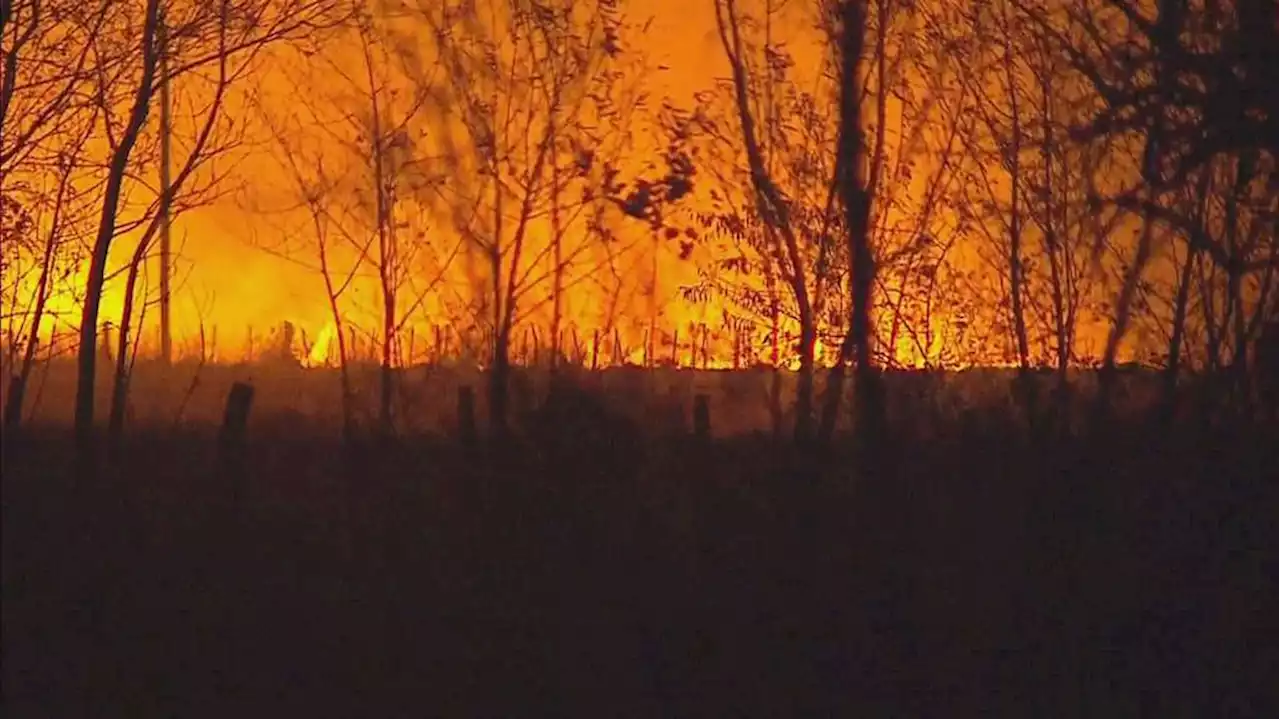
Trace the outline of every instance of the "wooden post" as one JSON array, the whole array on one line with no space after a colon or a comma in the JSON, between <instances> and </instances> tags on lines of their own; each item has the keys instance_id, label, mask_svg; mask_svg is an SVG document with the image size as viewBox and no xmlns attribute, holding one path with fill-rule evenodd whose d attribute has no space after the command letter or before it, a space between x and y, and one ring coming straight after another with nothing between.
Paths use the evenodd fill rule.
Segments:
<instances>
[{"instance_id":1,"label":"wooden post","mask_svg":"<svg viewBox=\"0 0 1280 719\"><path fill-rule=\"evenodd\" d=\"M402 365L411 367L414 361L415 349L415 331L413 326L408 327L408 352L407 361L402 361Z\"/></svg>"},{"instance_id":2,"label":"wooden post","mask_svg":"<svg viewBox=\"0 0 1280 719\"><path fill-rule=\"evenodd\" d=\"M229 491L229 495L232 511L238 512L244 504L247 489L245 481L244 449L247 421L254 396L254 388L249 384L242 382L234 382L228 394L222 423L218 437L218 455Z\"/></svg>"},{"instance_id":3,"label":"wooden post","mask_svg":"<svg viewBox=\"0 0 1280 719\"><path fill-rule=\"evenodd\" d=\"M709 395L700 393L695 395L693 416L694 432L695 439L701 444L709 443L711 434L710 424Z\"/></svg>"},{"instance_id":4,"label":"wooden post","mask_svg":"<svg viewBox=\"0 0 1280 719\"><path fill-rule=\"evenodd\" d=\"M593 333L591 367L592 371L598 370L599 352L599 331L597 328Z\"/></svg>"},{"instance_id":5,"label":"wooden post","mask_svg":"<svg viewBox=\"0 0 1280 719\"><path fill-rule=\"evenodd\" d=\"M434 325L434 355L435 363L438 365L442 363L443 359L442 329L440 325Z\"/></svg>"},{"instance_id":6,"label":"wooden post","mask_svg":"<svg viewBox=\"0 0 1280 719\"><path fill-rule=\"evenodd\" d=\"M459 439L465 447L471 447L475 445L477 437L475 411L475 401L473 388L468 385L458 387L457 411Z\"/></svg>"},{"instance_id":7,"label":"wooden post","mask_svg":"<svg viewBox=\"0 0 1280 719\"><path fill-rule=\"evenodd\" d=\"M98 348L98 354L100 359L109 365L114 363L111 340L111 336L112 324L109 322L105 322L101 329L102 338Z\"/></svg>"},{"instance_id":8,"label":"wooden post","mask_svg":"<svg viewBox=\"0 0 1280 719\"><path fill-rule=\"evenodd\" d=\"M678 354L679 346L679 330L677 326L673 333L673 340L671 356L672 365L678 368L680 367Z\"/></svg>"},{"instance_id":9,"label":"wooden post","mask_svg":"<svg viewBox=\"0 0 1280 719\"><path fill-rule=\"evenodd\" d=\"M620 340L620 335L618 330L615 326L613 334L613 346L612 361L615 366L622 366L624 359L622 356L622 348Z\"/></svg>"},{"instance_id":10,"label":"wooden post","mask_svg":"<svg viewBox=\"0 0 1280 719\"><path fill-rule=\"evenodd\" d=\"M22 406L23 384L19 374L12 374L9 381L8 392L5 399L4 429L6 433L15 433L20 426Z\"/></svg>"},{"instance_id":11,"label":"wooden post","mask_svg":"<svg viewBox=\"0 0 1280 719\"><path fill-rule=\"evenodd\" d=\"M710 331L708 326L704 323L702 326L702 369L705 370L709 367L709 337Z\"/></svg>"}]
</instances>

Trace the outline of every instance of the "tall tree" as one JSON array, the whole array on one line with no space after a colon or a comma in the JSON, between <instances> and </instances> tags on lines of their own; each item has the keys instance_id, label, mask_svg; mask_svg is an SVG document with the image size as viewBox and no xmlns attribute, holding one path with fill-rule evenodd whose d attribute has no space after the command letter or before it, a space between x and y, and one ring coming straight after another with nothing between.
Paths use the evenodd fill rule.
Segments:
<instances>
[{"instance_id":1,"label":"tall tree","mask_svg":"<svg viewBox=\"0 0 1280 719\"><path fill-rule=\"evenodd\" d=\"M838 405L844 361L852 352L855 374L855 417L860 446L872 457L885 438L885 400L881 377L875 365L870 345L872 336L871 301L876 271L871 244L869 222L878 168L869 167L868 156L883 157L879 149L868 154L863 114L864 87L861 72L867 47L868 22L867 3L863 0L840 0L831 4L831 33L838 65L840 107L837 151L837 176L845 216L851 295L849 328L841 348L840 361L830 380L828 405ZM881 0L879 21L874 48L877 55L883 109L887 12L888 3ZM883 134L884 114L882 110L875 127ZM834 417L823 422L834 426Z\"/></svg>"},{"instance_id":2,"label":"tall tree","mask_svg":"<svg viewBox=\"0 0 1280 719\"><path fill-rule=\"evenodd\" d=\"M84 91L93 78L94 53L108 16L104 2L86 6L61 0L19 0L5 3L0 19L0 202L4 203L5 238L2 303L11 351L23 356L7 388L5 418L14 428L20 420L25 391L41 334L46 328L48 302L56 294L75 295L65 280L78 263L79 235L88 198L98 189L92 159L83 147L97 121L90 94Z\"/></svg>"},{"instance_id":3,"label":"tall tree","mask_svg":"<svg viewBox=\"0 0 1280 719\"><path fill-rule=\"evenodd\" d=\"M94 92L103 111L101 132L110 147L99 219L90 255L81 320L75 416L78 455L85 469L92 467L97 327L109 253L118 231L119 213L135 160L134 152L158 93L159 24L162 11L168 25L169 77L172 82L230 58L238 67L230 76L242 79L244 70L269 43L296 37L332 21L332 4L326 0L223 0L217 5L147 0L140 13L131 5L108 3L102 7L104 29L94 46Z\"/></svg>"},{"instance_id":4,"label":"tall tree","mask_svg":"<svg viewBox=\"0 0 1280 719\"><path fill-rule=\"evenodd\" d=\"M1075 82L1035 22L1016 2L966 8L964 30L976 37L970 71L962 78L972 89L970 111L980 119L980 132L971 137L964 195L979 234L998 255L989 264L1001 269L1000 306L1008 309L1007 335L1012 338L1018 371L1017 392L1033 430L1039 419L1038 384L1032 380L1031 367L1052 357L1057 369L1057 399L1067 401L1067 377L1081 305L1090 286L1089 249L1098 238L1110 236L1120 213L1086 207L1086 193L1099 166L1097 147L1074 147L1063 134L1083 89ZM1058 405L1060 417L1066 406Z\"/></svg>"},{"instance_id":5,"label":"tall tree","mask_svg":"<svg viewBox=\"0 0 1280 719\"><path fill-rule=\"evenodd\" d=\"M834 277L832 266L837 259L831 232L836 226L833 202L836 184L829 168L814 167L816 148L806 147L805 131L820 133L824 118L816 106L826 98L797 97L796 88L783 82L792 61L784 48L783 37L774 34L782 4L766 2L761 19L742 14L734 0L717 0L715 7L720 44L730 66L737 145L744 159L750 213L756 221L752 229L761 234L759 246L760 265L769 280L776 276L787 289L799 332L798 344L799 370L796 391L794 437L798 443L808 443L814 435L814 384L819 326ZM777 347L781 311L775 297L770 304L771 330ZM782 119L784 109L811 111L799 119L807 126L799 128ZM796 204L817 187L809 208ZM762 36L757 36L750 28L763 28Z\"/></svg>"}]
</instances>

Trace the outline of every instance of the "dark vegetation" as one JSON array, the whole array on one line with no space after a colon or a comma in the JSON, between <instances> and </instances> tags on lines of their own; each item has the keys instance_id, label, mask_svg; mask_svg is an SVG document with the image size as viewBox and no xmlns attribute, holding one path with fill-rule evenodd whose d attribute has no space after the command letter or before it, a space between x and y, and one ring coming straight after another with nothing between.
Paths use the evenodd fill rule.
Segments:
<instances>
[{"instance_id":1,"label":"dark vegetation","mask_svg":"<svg viewBox=\"0 0 1280 719\"><path fill-rule=\"evenodd\" d=\"M625 48L652 35L615 0L499 3L507 17L466 0L384 4L325 0L148 0L144 2L0 1L0 321L3 327L3 675L5 717L296 716L1254 716L1274 711L1277 464L1275 2L1098 1L965 3L832 0L809 8L827 55L809 92L779 33L783 3L715 2L716 32L733 78L695 96L696 109L643 110L649 60ZM273 364L209 365L201 313L199 365L170 362L170 220L226 192L211 161L249 149L255 111L285 171L303 229L280 252L315 268L332 318L339 370L303 372L286 348ZM513 341L535 321L545 286L556 350L569 323L567 288L598 274L616 349L623 275L648 274L647 365L660 341L658 250L678 242L681 261L705 262L685 301L722 306L739 365L743 337L770 336L770 365L800 367L724 373L628 368L582 374L552 352L549 374L521 367ZM472 289L444 321L493 338L480 360L491 372L401 367L396 349L448 269ZM375 363L348 345L351 277L374 270L379 300ZM273 46L302 54L319 73L287 78L287 119L254 86ZM945 366L1001 351L1016 371L894 372L901 340ZM613 219L643 227L652 237L651 269L614 252ZM137 353L148 307L160 306L161 361ZM1096 376L1080 338L1099 318L1108 331ZM104 331L103 291L126 278L116 330ZM642 128L662 138L663 157L636 169ZM1159 362L1153 371L1123 365L1130 336ZM144 286L153 238L160 244L160 292ZM325 51L346 46L362 55L360 78ZM732 245L733 253L695 260L696 243ZM947 256L954 245L982 260L974 270ZM56 337L74 331L74 365ZM254 112L231 111L242 87Z\"/></svg>"},{"instance_id":2,"label":"dark vegetation","mask_svg":"<svg viewBox=\"0 0 1280 719\"><path fill-rule=\"evenodd\" d=\"M1025 423L996 401L943 418L889 378L892 423L883 447L860 457L839 437L828 451L803 451L755 432L698 442L684 426L646 424L610 408L587 376L562 380L546 402L523 409L508 440L466 446L441 433L359 434L344 445L336 426L254 407L239 465L219 457L215 423L138 423L91 477L75 473L70 430L33 422L4 443L4 681L6 716L1135 716L1252 716L1273 710L1275 676L1276 426L1240 412L1216 412L1214 421L1153 422L1137 407L1106 426L1028 437ZM711 421L715 429L727 411L713 397Z\"/></svg>"}]
</instances>

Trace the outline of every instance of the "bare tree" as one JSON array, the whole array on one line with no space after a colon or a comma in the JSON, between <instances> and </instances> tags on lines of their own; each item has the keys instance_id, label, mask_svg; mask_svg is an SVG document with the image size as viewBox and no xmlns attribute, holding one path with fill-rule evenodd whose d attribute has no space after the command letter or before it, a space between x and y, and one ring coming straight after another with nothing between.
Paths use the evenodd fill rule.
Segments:
<instances>
[{"instance_id":1,"label":"bare tree","mask_svg":"<svg viewBox=\"0 0 1280 719\"><path fill-rule=\"evenodd\" d=\"M1081 141L1106 143L1133 157L1127 185L1099 192L1099 203L1114 203L1141 219L1142 228L1116 297L1115 316L1104 356L1098 407L1105 414L1115 380L1115 354L1129 327L1135 303L1142 299L1147 266L1160 255L1164 237L1181 238L1207 274L1224 274L1224 291L1232 318L1246 277L1274 265L1274 252L1253 251L1274 242L1277 157L1275 122L1275 11L1270 3L1190 4L1182 0L1162 0L1152 9L1129 0L1078 0L1055 14L1039 8L1033 14L1046 34L1067 57L1073 70L1095 90L1095 111L1073 129ZM1178 196L1198 184L1200 171L1228 173L1219 233L1204 233L1193 202L1178 209ZM1249 322L1232 319L1235 346L1247 347ZM1211 346L1225 335L1207 326ZM1242 216L1271 217L1241 226ZM1239 349L1241 377L1246 352Z\"/></svg>"},{"instance_id":2,"label":"bare tree","mask_svg":"<svg viewBox=\"0 0 1280 719\"><path fill-rule=\"evenodd\" d=\"M1276 14L1273 2L1191 3L1186 0L1161 0L1152 6L1133 0L1074 0L1053 13L1051 8L1030 8L1078 74L1097 92L1096 111L1076 131L1081 139L1133 133L1146 134L1159 127L1164 140L1156 150L1158 171L1153 174L1159 186L1181 186L1193 171L1216 156L1234 156L1243 151L1262 152L1274 161L1277 154L1276 119L1277 71L1270 59L1276 55Z\"/></svg>"},{"instance_id":3,"label":"bare tree","mask_svg":"<svg viewBox=\"0 0 1280 719\"><path fill-rule=\"evenodd\" d=\"M1032 365L1044 362L1050 346L1057 370L1058 415L1064 414L1067 395L1067 369L1072 360L1076 324L1089 283L1089 249L1102 237L1110 236L1120 214L1087 206L1085 193L1098 169L1098 149L1066 142L1063 129L1082 90L1056 56L1039 26L1015 2L968 8L968 31L977 37L970 71L963 78L973 89L971 111L981 119L982 132L969 142L971 158L965 196L978 231L998 255L991 263L1002 277L999 306L1009 309L1008 334L1012 336L1018 372L1015 388L1033 431L1039 423L1038 387L1031 374Z\"/></svg>"},{"instance_id":4,"label":"bare tree","mask_svg":"<svg viewBox=\"0 0 1280 719\"><path fill-rule=\"evenodd\" d=\"M5 230L3 307L10 351L23 355L6 396L5 421L15 429L22 416L22 405L41 333L46 329L48 302L53 295L66 293L66 280L78 261L78 235L86 197L96 189L92 163L82 147L95 122L94 111L82 90L89 76L93 48L104 25L104 6L84 7L63 1L19 0L5 5L0 17L0 56L4 68L0 78L0 202L4 203Z\"/></svg>"},{"instance_id":5,"label":"bare tree","mask_svg":"<svg viewBox=\"0 0 1280 719\"><path fill-rule=\"evenodd\" d=\"M330 135L367 162L366 176L372 198L373 252L369 262L377 274L380 303L379 431L388 436L393 430L394 365L398 362L398 337L408 318L421 309L423 300L440 279L440 273L423 287L415 280L415 252L426 244L425 228L411 226L405 201L424 194L429 170L420 166L426 158L413 157L414 145L410 137L428 94L422 87L408 92L407 82L401 81L398 89L388 67L395 57L380 40L375 17L367 8L355 7L355 37L362 66L357 76L331 60L326 63L329 72L340 78L356 93L362 106L346 116L356 136ZM404 290L410 293L407 306L402 303ZM403 94L408 96L407 102L396 102Z\"/></svg>"},{"instance_id":6,"label":"bare tree","mask_svg":"<svg viewBox=\"0 0 1280 719\"><path fill-rule=\"evenodd\" d=\"M885 436L885 402L882 381L874 364L870 345L872 333L870 306L875 277L869 222L879 163L883 157L885 77L887 21L886 2L879 3L880 18L875 42L880 94L876 144L871 154L867 152L863 117L864 83L861 76L868 26L867 8L864 0L841 0L830 5L829 30L839 69L840 116L837 146L837 173L847 232L850 292L850 325L840 349L840 358L829 379L826 407L833 408L824 415L824 435L835 423L835 414L842 388L844 366L848 358L854 359L856 378L855 413L861 447L874 453ZM874 160L868 168L868 155Z\"/></svg>"},{"instance_id":7,"label":"bare tree","mask_svg":"<svg viewBox=\"0 0 1280 719\"><path fill-rule=\"evenodd\" d=\"M73 174L81 170L79 143L73 143L57 157L58 170L52 192L36 200L47 222L46 227L25 226L32 234L40 233L45 236L34 246L35 272L34 287L15 287L15 297L24 296L31 290L30 303L21 313L24 319L25 338L21 361L10 385L5 407L5 426L14 431L20 426L24 399L34 363L48 303L61 282L74 265L76 231L84 217L85 205ZM78 138L82 143L92 125L92 117L88 117ZM18 216L16 232L24 232L24 221ZM21 250L20 238L14 236L15 248Z\"/></svg>"},{"instance_id":8,"label":"bare tree","mask_svg":"<svg viewBox=\"0 0 1280 719\"><path fill-rule=\"evenodd\" d=\"M362 279L374 279L378 289L379 390L378 425L384 435L393 431L394 367L399 361L399 336L412 318L423 310L426 298L436 290L458 251L458 243L429 243L426 224L427 193L436 180L415 136L421 135L421 111L429 97L396 63L398 55L386 48L387 36L376 15L356 6L350 31L327 48L307 47L303 54L319 62L317 73L290 81L295 97L333 77L341 80L319 99L294 103L290 112L275 111L260 97L257 104L279 151L278 158L290 179L290 194L304 205L307 243L284 250L292 256L305 255L322 277L338 345L343 397L344 428L349 437L353 426L353 390L348 366L351 352L346 330L351 324L342 308L355 309L343 296ZM359 72L350 72L334 59L319 59L344 50L353 50L360 60ZM374 276L361 276L364 267Z\"/></svg>"},{"instance_id":9,"label":"bare tree","mask_svg":"<svg viewBox=\"0 0 1280 719\"><path fill-rule=\"evenodd\" d=\"M556 304L566 288L588 276L594 267L578 262L611 236L605 227L591 221L589 210L606 197L629 215L661 226L660 199L678 199L688 191L686 160L676 151L667 152L667 175L662 181L636 181L630 192L618 178L621 171L610 159L610 149L622 146L631 107L615 105L624 18L616 0L585 3L509 0L482 14L473 2L422 4L419 15L432 30L433 49L445 67L444 77L432 87L440 114L434 124L448 179L440 188L439 201L457 233L466 241L476 295L470 298L473 310L489 337L489 413L494 432L506 433L513 329L543 303ZM541 301L534 296L549 280L552 288ZM549 224L548 235L538 236L537 227Z\"/></svg>"},{"instance_id":10,"label":"bare tree","mask_svg":"<svg viewBox=\"0 0 1280 719\"><path fill-rule=\"evenodd\" d=\"M87 469L91 465L94 406L96 331L110 248L121 227L120 209L130 183L135 161L134 152L158 93L158 70L161 48L159 33L162 14L168 30L169 76L170 82L229 60L238 66L228 75L239 78L263 48L274 41L295 37L331 20L331 3L319 0L224 0L214 7L204 3L182 4L148 0L140 13L134 6L108 3L102 7L104 32L93 46L95 93L103 114L101 131L110 148L99 221L90 256L81 322L75 419L78 454ZM123 116L116 115L121 106L125 108Z\"/></svg>"},{"instance_id":11,"label":"bare tree","mask_svg":"<svg viewBox=\"0 0 1280 719\"><path fill-rule=\"evenodd\" d=\"M84 89L87 80L92 77L96 46L109 18L107 1L86 5L68 0L10 0L0 15L0 45L4 72L0 79L0 191L7 178L19 178L34 165L47 167L51 151L66 146L67 139L77 137L77 123L86 107Z\"/></svg>"},{"instance_id":12,"label":"bare tree","mask_svg":"<svg viewBox=\"0 0 1280 719\"><path fill-rule=\"evenodd\" d=\"M959 79L968 50L964 43L939 31L946 23L946 10L890 0L826 3L823 21L835 67L840 111L836 156L839 199L843 205L850 321L826 387L821 430L828 437L836 423L847 363L855 364L855 419L864 446L875 447L883 437L885 418L884 390L878 366L894 365L901 333L912 339L926 361L935 338L932 327L917 327L905 310L918 301L931 325L943 309L936 305L939 277L960 228L946 226L944 209L958 176L959 148L973 124L962 110L965 88ZM877 297L884 304L891 323L888 337L876 342Z\"/></svg>"},{"instance_id":13,"label":"bare tree","mask_svg":"<svg viewBox=\"0 0 1280 719\"><path fill-rule=\"evenodd\" d=\"M345 295L356 280L369 255L375 236L368 233L354 233L348 230L349 196L331 168L338 167L337 176L345 175L345 164L326 156L323 146L328 143L327 134L306 131L317 122L316 109L309 103L299 103L309 111L309 120L274 117L259 98L258 109L276 144L274 156L288 177L290 196L301 202L306 213L302 228L283 233L288 238L306 237L305 241L286 243L284 247L271 246L270 251L315 260L313 268L320 276L333 329L332 341L337 347L343 439L349 442L354 436L355 396L351 374L351 353L343 304ZM323 136L320 148L304 142L301 138Z\"/></svg>"},{"instance_id":14,"label":"bare tree","mask_svg":"<svg viewBox=\"0 0 1280 719\"><path fill-rule=\"evenodd\" d=\"M216 159L240 146L238 133L230 131L224 117L224 108L231 86L248 70L248 65L233 67L228 44L232 20L230 3L223 3L221 18L216 22L217 46L212 95L202 107L197 105L190 115L183 115L180 125L191 125L194 131L186 158L176 175L171 174L169 150L172 138L168 136L152 137L140 134L139 142L147 143L147 147L134 146L134 163L140 167L148 167L152 148L159 145L159 173L163 178L154 201L143 207L137 219L129 218L125 227L136 227L144 223L142 233L124 269L126 277L121 314L117 329L114 379L108 417L108 443L113 446L117 445L123 433L131 374L138 343L132 332L141 271L157 236L166 232L165 224L189 210L214 201L218 194L221 177L215 175L196 178L198 173ZM170 257L163 256L158 301L163 314L168 312L171 264ZM159 54L173 53L166 36L180 38L195 32L188 27L180 25L168 28L158 36ZM98 97L100 111L108 112L106 93ZM172 135L171 127L160 127L158 133ZM170 75L159 79L162 85L173 82ZM162 343L169 332L162 323ZM167 253L169 248L162 246L161 253ZM171 357L162 350L167 362Z\"/></svg>"},{"instance_id":15,"label":"bare tree","mask_svg":"<svg viewBox=\"0 0 1280 719\"><path fill-rule=\"evenodd\" d=\"M738 146L745 157L745 183L749 190L749 209L762 236L756 250L771 295L775 276L790 292L789 300L798 328L799 373L796 391L794 437L798 443L808 443L813 437L813 405L816 347L827 298L836 278L837 246L833 239L836 222L833 166L819 159L823 150L811 145L823 141L822 126L830 121L817 106L826 99L803 94L781 82L793 62L773 30L781 5L766 1L761 20L741 15L735 0L716 0L717 27L723 51L730 64ZM768 306L776 348L780 331L780 308L775 295ZM801 111L800 128L782 119L785 110ZM748 36L753 26L764 30L756 45ZM808 206L797 205L807 199Z\"/></svg>"},{"instance_id":16,"label":"bare tree","mask_svg":"<svg viewBox=\"0 0 1280 719\"><path fill-rule=\"evenodd\" d=\"M1023 245L1025 218L1022 204L1024 176L1023 154L1028 143L1024 143L1024 116L1019 77L1021 73L1018 56L1023 54L1015 43L1020 34L1008 3L1000 3L995 13L996 37L1000 47L998 60L1003 107L1008 118L1007 135L986 102L977 104L984 113L984 123L999 139L998 162L1008 175L1009 192L1007 209L1003 216L1007 218L1006 249L1011 323L1016 344L1018 368L1018 382L1028 416L1033 422L1036 413L1035 400L1030 374L1030 351L1025 308ZM982 184L990 191L993 183L988 181ZM985 163L979 162L978 167L985 167Z\"/></svg>"}]
</instances>

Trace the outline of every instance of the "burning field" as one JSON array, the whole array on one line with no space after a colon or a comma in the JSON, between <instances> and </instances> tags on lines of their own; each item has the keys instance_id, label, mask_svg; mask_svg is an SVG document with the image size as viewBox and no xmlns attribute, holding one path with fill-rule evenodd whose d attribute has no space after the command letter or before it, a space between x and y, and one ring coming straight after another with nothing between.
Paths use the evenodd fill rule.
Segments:
<instances>
[{"instance_id":1,"label":"burning field","mask_svg":"<svg viewBox=\"0 0 1280 719\"><path fill-rule=\"evenodd\" d=\"M126 424L146 430L169 427L214 430L222 420L228 391L236 381L255 387L252 422L265 424L290 423L311 428L319 436L336 435L342 423L341 384L337 367L306 367L304 358L229 364L186 361L168 365L152 360L139 361L131 372ZM780 435L790 432L795 420L794 398L798 373L762 365L748 369L703 369L671 366L651 368L635 365L592 369L565 363L558 373L613 413L626 418L647 434L662 435L690 431L695 396L706 395L712 412L711 428L713 436ZM1019 422L1020 407L1014 393L1015 369L979 368L961 371L897 371L885 375L892 421L914 432L938 432L966 417L987 417L994 421ZM478 425L486 425L488 371L456 361L394 368L392 410L399 434L457 436L459 391L469 387L475 394ZM40 367L32 378L22 423L46 427L70 426L76 386L75 365L69 360L55 360ZM380 368L376 363L353 363L348 369L352 390L352 413L356 424L372 430L378 411ZM1139 415L1155 410L1162 385L1159 371L1130 367L1121 379L1122 410ZM512 368L511 395L516 414L528 414L546 399L553 374L547 365ZM1072 412L1080 422L1097 388L1096 371L1071 371ZM839 427L850 430L849 402L855 390L851 383L844 387ZM1059 380L1052 372L1038 372L1034 380L1046 398ZM110 377L106 373L99 385L99 405L106 406L110 398ZM817 372L817 385L824 388L829 370Z\"/></svg>"},{"instance_id":2,"label":"burning field","mask_svg":"<svg viewBox=\"0 0 1280 719\"><path fill-rule=\"evenodd\" d=\"M4 717L1253 717L1275 711L1279 357L1275 4L1120 0L485 0L0 0L0 459Z\"/></svg>"}]
</instances>

